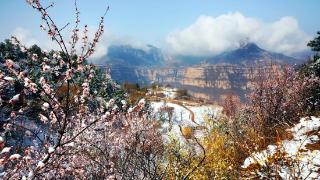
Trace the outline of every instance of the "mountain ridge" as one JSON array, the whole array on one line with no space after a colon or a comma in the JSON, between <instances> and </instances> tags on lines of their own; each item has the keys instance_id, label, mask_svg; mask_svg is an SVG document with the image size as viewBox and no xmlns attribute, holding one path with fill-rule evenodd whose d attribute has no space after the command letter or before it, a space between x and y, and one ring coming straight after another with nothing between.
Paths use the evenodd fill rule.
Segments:
<instances>
[{"instance_id":1,"label":"mountain ridge","mask_svg":"<svg viewBox=\"0 0 320 180\"><path fill-rule=\"evenodd\" d=\"M229 51L225 52L222 53L209 59L208 58L208 63L213 64L225 63L230 64L241 64L246 65L257 64L267 62L274 62L282 64L295 64L302 60L300 60L280 53L271 52L261 48L256 44L254 43L248 43L234 50Z\"/></svg>"},{"instance_id":2,"label":"mountain ridge","mask_svg":"<svg viewBox=\"0 0 320 180\"><path fill-rule=\"evenodd\" d=\"M300 60L282 54L270 52L263 49L253 43L248 43L238 48L222 53L216 56L210 57L177 56L167 58L165 54L158 48L150 45L144 49L140 49L129 46L120 46L112 47L108 58L112 58L106 62L111 70L111 75L113 79L120 83L128 82L133 83L138 83L142 85L147 85L154 82L160 84L169 84L174 87L187 89L190 94L197 97L218 101L222 99L229 93L238 95L241 99L245 99L245 94L249 91L250 87L249 77L251 70L256 70L260 67L257 65L263 65L270 68L270 61L275 62L280 65L289 63L294 64Z\"/></svg>"},{"instance_id":3,"label":"mountain ridge","mask_svg":"<svg viewBox=\"0 0 320 180\"><path fill-rule=\"evenodd\" d=\"M187 66L191 66L203 64L229 64L246 65L259 64L268 62L272 62L282 64L289 64L293 65L302 63L303 60L285 55L280 53L271 52L261 48L255 43L247 43L236 49L223 52L217 55L209 56L199 56L177 55L169 56L166 54L159 48L152 45L147 45L142 48L134 47L130 45L113 45L108 48L108 54L99 61L103 64L107 64L113 66L119 65L124 66L137 68L138 67L156 67Z\"/></svg>"},{"instance_id":4,"label":"mountain ridge","mask_svg":"<svg viewBox=\"0 0 320 180\"><path fill-rule=\"evenodd\" d=\"M151 45L147 45L145 49L140 48L136 48L129 45L113 45L108 48L108 53L103 61L103 64L117 65L128 66L136 67L143 66L151 67L154 66L160 66L164 65L164 56L161 50L161 49Z\"/></svg>"}]
</instances>

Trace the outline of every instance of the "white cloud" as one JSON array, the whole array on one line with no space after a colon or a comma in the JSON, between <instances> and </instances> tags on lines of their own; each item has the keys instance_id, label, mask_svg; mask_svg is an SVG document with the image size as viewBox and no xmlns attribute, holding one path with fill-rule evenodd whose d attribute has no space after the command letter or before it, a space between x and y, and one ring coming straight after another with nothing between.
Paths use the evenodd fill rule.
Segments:
<instances>
[{"instance_id":1,"label":"white cloud","mask_svg":"<svg viewBox=\"0 0 320 180\"><path fill-rule=\"evenodd\" d=\"M37 45L43 49L49 50L54 49L59 49L59 47L56 43L49 39L49 38L46 34L41 32L40 30L36 32L28 30L28 29L21 27L17 27L12 33L11 35L17 37L17 38L22 44L27 46L28 47L29 47L36 44Z\"/></svg>"},{"instance_id":2,"label":"white cloud","mask_svg":"<svg viewBox=\"0 0 320 180\"><path fill-rule=\"evenodd\" d=\"M249 41L257 43L261 47L271 51L289 54L301 52L307 49L306 44L310 38L310 37L300 29L297 20L292 17L284 17L272 23L266 23L258 19L244 16L240 13L229 13L217 17L205 16L200 16L193 24L186 28L169 34L166 39L168 46L172 53L188 55L214 55L224 51L237 48L239 46L239 42L249 38Z\"/></svg>"},{"instance_id":3,"label":"white cloud","mask_svg":"<svg viewBox=\"0 0 320 180\"><path fill-rule=\"evenodd\" d=\"M45 33L41 33L41 31L37 32L33 32L25 28L19 27L12 32L13 36L17 37L19 41L23 44L30 47L31 46L35 44L46 50L52 50L50 49L60 50L59 45L55 42L50 39ZM98 43L94 54L89 58L92 60L98 59L102 57L107 54L107 50L110 43L114 41L113 35L109 33L104 33L101 38L99 43ZM89 33L88 31L89 40L92 40L95 32L97 28L89 27ZM68 40L69 42L69 36L70 38L71 34L70 32L68 36L64 36L67 48L68 46L69 48ZM78 44L79 45L77 48L79 53L80 49L81 42L80 40ZM79 34L80 38L82 38L84 34L80 33Z\"/></svg>"},{"instance_id":4,"label":"white cloud","mask_svg":"<svg viewBox=\"0 0 320 180\"><path fill-rule=\"evenodd\" d=\"M100 58L103 58L106 54L107 56L109 46L114 45L129 45L133 47L142 49L146 48L146 45L140 42L124 36L120 36L110 32L105 32L102 36L95 50L95 52L90 58L91 62L95 63L99 63L100 60L104 61L102 60L105 60ZM89 35L89 39L92 39L94 33L92 33ZM93 28L89 28L89 32L95 32Z\"/></svg>"},{"instance_id":5,"label":"white cloud","mask_svg":"<svg viewBox=\"0 0 320 180\"><path fill-rule=\"evenodd\" d=\"M39 44L39 41L33 37L32 33L26 29L21 27L16 28L13 32L12 35L13 36L14 36L18 38L23 44L27 46L31 46L35 44Z\"/></svg>"},{"instance_id":6,"label":"white cloud","mask_svg":"<svg viewBox=\"0 0 320 180\"><path fill-rule=\"evenodd\" d=\"M96 47L93 55L89 58L90 62L97 63L101 60L103 61L103 57L107 54L109 45L129 45L133 47L148 50L147 46L143 43L124 36L119 36L108 31L105 31L101 37ZM22 27L18 27L13 31L11 35L16 36L21 42L23 44L30 47L35 44L46 50L52 50L50 49L60 50L59 46L53 41L44 33L39 30L39 32L34 32ZM92 41L97 28L93 27L88 27L88 35L89 41ZM81 39L83 36L83 32L80 28L79 35L80 39L78 44L76 48L79 54L81 47ZM71 37L71 29L66 29L67 32L65 36L65 42L69 41L69 37ZM68 42L66 45L68 48L69 46Z\"/></svg>"},{"instance_id":7,"label":"white cloud","mask_svg":"<svg viewBox=\"0 0 320 180\"><path fill-rule=\"evenodd\" d=\"M98 44L95 52L90 58L91 62L95 63L99 63L99 61L105 62L103 61L105 60L100 58L103 58L106 54L107 56L109 46L114 45L128 45L134 48L141 49L147 51L150 49L146 44L142 42L131 38L127 36L120 36L110 32L105 32L103 36L101 38Z\"/></svg>"},{"instance_id":8,"label":"white cloud","mask_svg":"<svg viewBox=\"0 0 320 180\"><path fill-rule=\"evenodd\" d=\"M109 38L113 37L112 36L109 32L104 32L100 38L100 39L95 49L95 50L94 54L90 57L90 60L93 62L103 57L107 54L107 50L110 44ZM97 28L95 27L88 27L88 34L89 42L91 42L93 40L95 32L96 32ZM81 37L83 37L83 34L81 33L78 35ZM80 45L81 45L81 43L77 44ZM80 50L80 47L77 48Z\"/></svg>"}]
</instances>

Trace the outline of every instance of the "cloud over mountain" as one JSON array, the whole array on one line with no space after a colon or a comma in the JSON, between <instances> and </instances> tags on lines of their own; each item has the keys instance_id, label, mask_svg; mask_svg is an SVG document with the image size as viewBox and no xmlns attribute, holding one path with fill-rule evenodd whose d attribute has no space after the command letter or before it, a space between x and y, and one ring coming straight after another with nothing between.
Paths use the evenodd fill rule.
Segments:
<instances>
[{"instance_id":1,"label":"cloud over mountain","mask_svg":"<svg viewBox=\"0 0 320 180\"><path fill-rule=\"evenodd\" d=\"M31 46L35 44L39 46L44 49L51 50L51 49L60 50L59 46L47 36L47 34L39 29L37 32L33 32L26 28L20 27L18 27L10 34L18 38L22 43L23 44L27 46ZM100 40L100 43L98 43L94 53L90 58L93 60L98 59L106 55L107 54L107 50L111 43L115 42L120 41L120 38L108 32L107 32L102 35L102 36ZM88 36L91 41L94 37L94 34L97 28L93 27L88 27L89 31ZM71 48L68 42L71 35L71 30L63 34L65 38L67 48ZM79 52L81 49L80 47L82 44L80 40L79 43L77 47L76 47ZM78 37L83 37L83 34L81 30Z\"/></svg>"},{"instance_id":2,"label":"cloud over mountain","mask_svg":"<svg viewBox=\"0 0 320 180\"><path fill-rule=\"evenodd\" d=\"M247 17L240 13L236 12L237 13L232 13L221 15L217 17L207 16L201 16L192 24L188 27L171 33L167 36L166 41L172 53L188 55L215 55L224 51L239 47L239 42L246 40L256 43L263 48L272 51L287 54L289 55L293 53L301 52L307 49L306 45L310 37L300 29L298 22L294 17L287 16L271 23L267 23L255 18Z\"/></svg>"},{"instance_id":3,"label":"cloud over mountain","mask_svg":"<svg viewBox=\"0 0 320 180\"><path fill-rule=\"evenodd\" d=\"M94 54L90 58L91 62L95 62L95 63L99 62L102 58L106 56L108 52L108 48L112 45L129 45L135 48L143 49L144 50L148 50L148 46L141 42L130 38L125 36L120 36L117 34L107 31L101 36L99 43L96 46ZM51 49L60 50L59 46L47 36L47 34L39 29L37 32L30 31L29 29L21 27L17 27L11 34L19 39L24 45L29 46L36 44L44 49L51 50ZM67 29L63 36L65 37L66 45L70 49L69 41L71 36L71 29ZM88 37L90 41L94 38L94 34L97 28L89 26L88 29ZM76 49L79 51L81 51L82 40L80 40ZM81 39L84 35L82 30L81 29L78 35Z\"/></svg>"}]
</instances>

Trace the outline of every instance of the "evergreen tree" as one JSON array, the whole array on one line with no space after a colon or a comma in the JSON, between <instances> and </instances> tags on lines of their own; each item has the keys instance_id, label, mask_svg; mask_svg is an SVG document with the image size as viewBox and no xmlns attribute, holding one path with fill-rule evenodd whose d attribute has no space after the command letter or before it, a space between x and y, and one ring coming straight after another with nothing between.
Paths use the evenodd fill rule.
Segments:
<instances>
[{"instance_id":1,"label":"evergreen tree","mask_svg":"<svg viewBox=\"0 0 320 180\"><path fill-rule=\"evenodd\" d=\"M311 80L315 80L312 82L320 82L316 80L320 78L320 31L317 32L317 37L316 37L307 44L311 49L314 53L314 55L308 62L304 64L300 70L301 73L303 78ZM310 106L306 108L309 110L311 114L318 113L319 113L320 109L320 85L319 83L315 83L305 92L304 92L306 95L306 99L310 102Z\"/></svg>"}]
</instances>

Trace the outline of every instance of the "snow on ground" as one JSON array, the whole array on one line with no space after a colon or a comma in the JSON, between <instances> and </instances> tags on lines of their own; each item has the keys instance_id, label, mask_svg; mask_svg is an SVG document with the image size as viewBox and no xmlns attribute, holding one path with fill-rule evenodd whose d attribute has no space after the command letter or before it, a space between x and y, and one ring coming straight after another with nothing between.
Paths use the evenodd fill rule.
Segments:
<instances>
[{"instance_id":1,"label":"snow on ground","mask_svg":"<svg viewBox=\"0 0 320 180\"><path fill-rule=\"evenodd\" d=\"M163 95L164 93L166 97L172 99L174 99L176 96L177 89L173 88L164 88L163 93Z\"/></svg>"},{"instance_id":2,"label":"snow on ground","mask_svg":"<svg viewBox=\"0 0 320 180\"><path fill-rule=\"evenodd\" d=\"M203 105L201 106L187 106L190 110L194 112L195 118L195 122L199 124L199 125L203 125L205 122L205 118L209 117L213 119L217 117L222 112L222 108L218 107L216 107Z\"/></svg>"},{"instance_id":3,"label":"snow on ground","mask_svg":"<svg viewBox=\"0 0 320 180\"><path fill-rule=\"evenodd\" d=\"M163 102L153 102L152 101L151 106L155 113L159 112L160 108L165 106L174 108L174 110L173 114L172 119L174 123L175 124L185 126L193 126L197 125L191 120L191 114L188 110L181 106L177 104L171 103L166 103L162 101Z\"/></svg>"},{"instance_id":4,"label":"snow on ground","mask_svg":"<svg viewBox=\"0 0 320 180\"><path fill-rule=\"evenodd\" d=\"M165 121L162 121L161 131L166 140L170 135L177 137L182 143L186 139L183 137L179 126L183 127L192 128L193 130L193 134L197 137L202 136L203 134L202 130L195 130L200 125L204 125L205 119L207 117L212 117L216 116L221 112L221 108L219 108L212 106L204 106L206 105L198 106L183 106L174 103L161 101L162 102L151 102L151 106L153 110L155 118L159 120L166 119ZM160 114L159 111L164 107L169 107L173 108L173 112L171 122L168 121L169 118L167 113ZM192 117L192 112L194 113L195 119L194 117L195 122L193 122Z\"/></svg>"},{"instance_id":5,"label":"snow on ground","mask_svg":"<svg viewBox=\"0 0 320 180\"><path fill-rule=\"evenodd\" d=\"M154 90L150 90L149 88L149 92L146 94L149 95L162 94L166 97L165 98L173 99L176 98L178 89L174 88L170 88L166 87L166 88Z\"/></svg>"},{"instance_id":6,"label":"snow on ground","mask_svg":"<svg viewBox=\"0 0 320 180\"><path fill-rule=\"evenodd\" d=\"M173 135L174 136L178 138L180 142L184 142L184 138L181 133L179 125L181 126L194 127L196 124L191 121L191 114L188 110L184 108L179 105L172 103L166 103L162 101L163 102L151 102L151 106L154 112L154 116L158 119L160 120L162 118L166 119L166 121L162 122L161 131L165 139L169 140L169 136ZM161 115L165 117L161 117L160 111L162 107L166 107L164 106L174 108L173 114L172 117L172 121L171 123L168 121L169 117L166 113L163 115Z\"/></svg>"},{"instance_id":7,"label":"snow on ground","mask_svg":"<svg viewBox=\"0 0 320 180\"><path fill-rule=\"evenodd\" d=\"M319 143L320 139L319 138L320 118L312 117L310 118L301 118L300 122L292 128L287 130L293 134L293 139L289 140L284 140L278 145L269 145L267 149L263 151L254 153L244 161L242 168L247 168L252 165L257 164L262 166L266 166L268 159L274 155L277 150L285 153L285 158L296 160L298 162L290 167L283 165L277 170L280 176L284 179L292 179L292 175L297 176L303 179L320 179L320 173L319 175L320 167L320 151L316 148L317 149L312 149L307 146L308 145Z\"/></svg>"}]
</instances>

